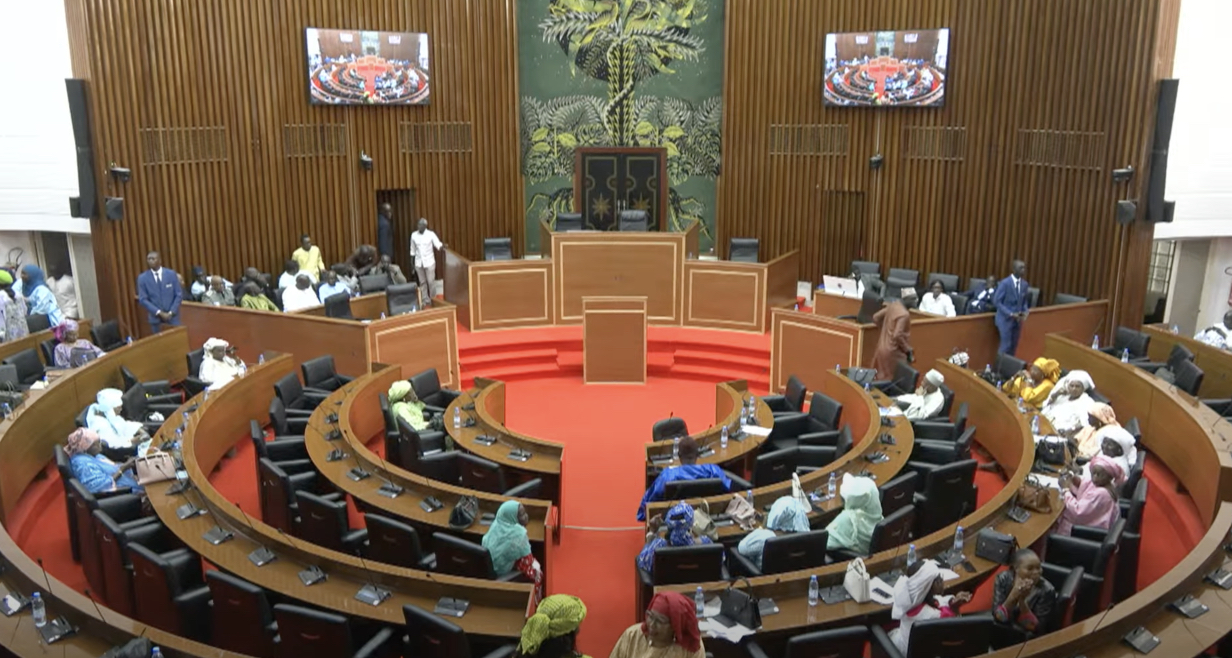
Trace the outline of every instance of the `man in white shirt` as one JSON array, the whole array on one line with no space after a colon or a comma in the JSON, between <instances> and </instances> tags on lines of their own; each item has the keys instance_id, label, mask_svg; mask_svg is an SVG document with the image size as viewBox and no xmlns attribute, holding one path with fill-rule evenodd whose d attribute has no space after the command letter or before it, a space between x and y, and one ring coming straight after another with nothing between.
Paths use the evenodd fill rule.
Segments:
<instances>
[{"instance_id":1,"label":"man in white shirt","mask_svg":"<svg viewBox=\"0 0 1232 658\"><path fill-rule=\"evenodd\" d=\"M323 305L326 299L334 294L345 293L351 296L352 290L347 285L340 280L337 271L330 269L325 271L321 284L318 290L318 298Z\"/></svg>"},{"instance_id":2,"label":"man in white shirt","mask_svg":"<svg viewBox=\"0 0 1232 658\"><path fill-rule=\"evenodd\" d=\"M299 273L295 280L295 285L284 290L282 296L284 312L291 312L321 304L312 288L312 280L304 273Z\"/></svg>"},{"instance_id":3,"label":"man in white shirt","mask_svg":"<svg viewBox=\"0 0 1232 658\"><path fill-rule=\"evenodd\" d=\"M944 376L933 368L925 376L920 388L913 394L900 395L896 399L900 407L904 407L904 415L909 421L926 420L938 414L944 404L944 397L939 387L944 383Z\"/></svg>"},{"instance_id":4,"label":"man in white shirt","mask_svg":"<svg viewBox=\"0 0 1232 658\"><path fill-rule=\"evenodd\" d=\"M443 244L434 232L428 229L428 223L425 217L418 221L417 230L411 234L410 243L410 250L417 279L422 308L430 307L432 295L432 287L435 280L435 251L444 248Z\"/></svg>"},{"instance_id":5,"label":"man in white shirt","mask_svg":"<svg viewBox=\"0 0 1232 658\"><path fill-rule=\"evenodd\" d=\"M1208 345L1221 349L1232 349L1232 311L1228 311L1224 316L1222 326L1217 324L1210 327L1196 334L1195 339Z\"/></svg>"}]
</instances>

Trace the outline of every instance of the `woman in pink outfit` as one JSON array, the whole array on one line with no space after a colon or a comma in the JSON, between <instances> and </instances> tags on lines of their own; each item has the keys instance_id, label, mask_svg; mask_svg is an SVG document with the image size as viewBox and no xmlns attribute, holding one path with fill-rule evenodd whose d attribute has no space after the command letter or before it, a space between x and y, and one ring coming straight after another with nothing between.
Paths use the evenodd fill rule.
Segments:
<instances>
[{"instance_id":1,"label":"woman in pink outfit","mask_svg":"<svg viewBox=\"0 0 1232 658\"><path fill-rule=\"evenodd\" d=\"M1075 525L1088 526L1107 529L1119 518L1118 495L1114 485L1123 482L1125 475L1119 464L1106 456L1098 455L1089 464L1090 477L1078 483L1079 477L1072 473L1066 472L1061 479L1062 496L1065 507L1057 523L1055 533L1063 535L1070 535Z\"/></svg>"}]
</instances>

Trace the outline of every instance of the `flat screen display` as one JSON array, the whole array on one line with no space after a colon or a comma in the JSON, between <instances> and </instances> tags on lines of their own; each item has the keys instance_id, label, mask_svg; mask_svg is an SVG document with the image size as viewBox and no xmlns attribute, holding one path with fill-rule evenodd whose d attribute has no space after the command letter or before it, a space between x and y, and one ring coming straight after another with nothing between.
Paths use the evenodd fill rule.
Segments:
<instances>
[{"instance_id":1,"label":"flat screen display","mask_svg":"<svg viewBox=\"0 0 1232 658\"><path fill-rule=\"evenodd\" d=\"M427 105L430 101L428 34L416 33L306 28L306 52L311 103L334 105Z\"/></svg>"},{"instance_id":2,"label":"flat screen display","mask_svg":"<svg viewBox=\"0 0 1232 658\"><path fill-rule=\"evenodd\" d=\"M825 43L825 77L823 85L824 104L829 106L918 107L940 107L944 105L948 73L949 29L839 33L828 34Z\"/></svg>"}]
</instances>

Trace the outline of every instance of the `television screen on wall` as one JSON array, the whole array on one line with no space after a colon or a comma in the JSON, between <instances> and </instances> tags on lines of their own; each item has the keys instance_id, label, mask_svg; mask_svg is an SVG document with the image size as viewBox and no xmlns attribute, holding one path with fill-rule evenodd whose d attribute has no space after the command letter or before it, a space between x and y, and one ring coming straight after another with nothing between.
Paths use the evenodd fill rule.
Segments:
<instances>
[{"instance_id":1,"label":"television screen on wall","mask_svg":"<svg viewBox=\"0 0 1232 658\"><path fill-rule=\"evenodd\" d=\"M331 105L428 105L430 99L428 34L416 33L306 28L306 52L311 103Z\"/></svg>"},{"instance_id":2,"label":"television screen on wall","mask_svg":"<svg viewBox=\"0 0 1232 658\"><path fill-rule=\"evenodd\" d=\"M825 42L823 95L824 104L829 106L920 107L940 107L944 105L948 73L949 29L838 33L827 34Z\"/></svg>"}]
</instances>

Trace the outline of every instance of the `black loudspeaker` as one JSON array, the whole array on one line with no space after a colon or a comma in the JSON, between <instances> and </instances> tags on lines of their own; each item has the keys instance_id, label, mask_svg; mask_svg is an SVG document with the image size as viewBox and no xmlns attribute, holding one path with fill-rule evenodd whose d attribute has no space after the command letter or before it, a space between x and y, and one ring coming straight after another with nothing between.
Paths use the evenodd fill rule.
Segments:
<instances>
[{"instance_id":1,"label":"black loudspeaker","mask_svg":"<svg viewBox=\"0 0 1232 658\"><path fill-rule=\"evenodd\" d=\"M1164 198L1166 185L1168 154L1176 105L1179 80L1175 79L1159 80L1156 121L1154 129L1147 195L1147 208L1146 219L1150 222L1163 222L1165 217Z\"/></svg>"},{"instance_id":2,"label":"black loudspeaker","mask_svg":"<svg viewBox=\"0 0 1232 658\"><path fill-rule=\"evenodd\" d=\"M93 167L92 139L89 118L86 87L86 81L79 79L65 79L66 88L76 148L79 189L79 197L70 198L70 210L73 217L91 218L96 215L97 192Z\"/></svg>"},{"instance_id":3,"label":"black loudspeaker","mask_svg":"<svg viewBox=\"0 0 1232 658\"><path fill-rule=\"evenodd\" d=\"M108 220L118 221L123 219L124 211L124 199L120 197L106 197L105 202L105 215Z\"/></svg>"},{"instance_id":4,"label":"black loudspeaker","mask_svg":"<svg viewBox=\"0 0 1232 658\"><path fill-rule=\"evenodd\" d=\"M1175 208L1175 201L1164 201L1164 211L1160 222L1165 223L1170 223L1173 221Z\"/></svg>"},{"instance_id":5,"label":"black loudspeaker","mask_svg":"<svg viewBox=\"0 0 1232 658\"><path fill-rule=\"evenodd\" d=\"M1127 225L1132 223L1135 218L1137 210L1137 205L1135 201L1131 200L1121 200L1117 202L1116 217L1117 222L1122 225Z\"/></svg>"}]
</instances>

